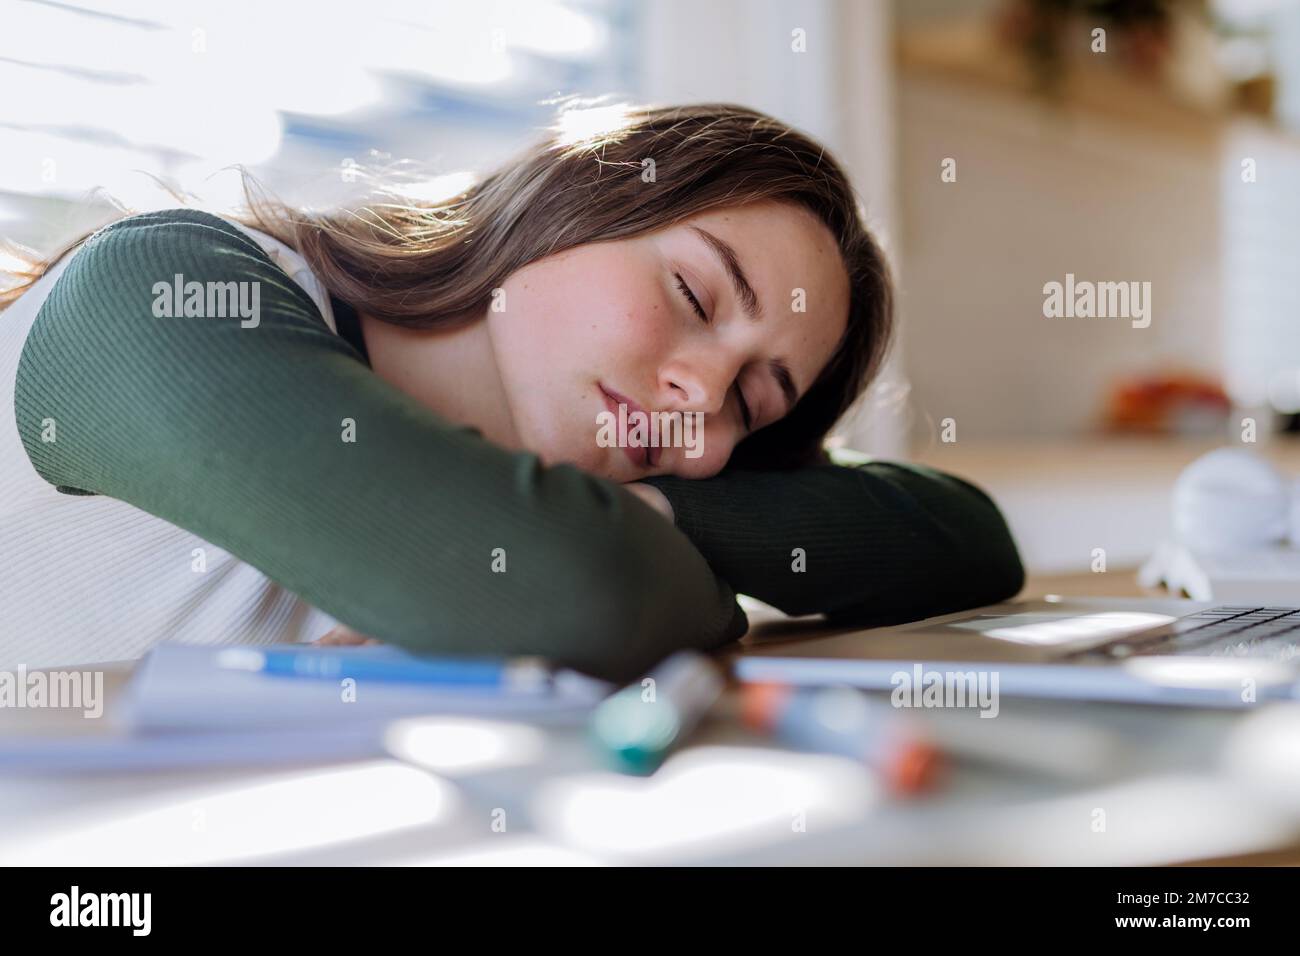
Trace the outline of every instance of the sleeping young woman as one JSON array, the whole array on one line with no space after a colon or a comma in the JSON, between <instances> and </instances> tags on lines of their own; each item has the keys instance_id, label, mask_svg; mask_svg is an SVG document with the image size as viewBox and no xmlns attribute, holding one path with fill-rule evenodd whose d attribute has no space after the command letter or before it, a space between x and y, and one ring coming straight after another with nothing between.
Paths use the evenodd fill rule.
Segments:
<instances>
[{"instance_id":1,"label":"sleeping young woman","mask_svg":"<svg viewBox=\"0 0 1300 956\"><path fill-rule=\"evenodd\" d=\"M611 680L631 679L677 648L716 649L746 632L741 592L794 614L862 624L895 623L1007 599L1023 586L1018 551L995 504L973 484L929 468L881 461L836 465L822 449L825 436L871 380L891 337L891 289L886 260L862 222L845 172L818 143L766 115L729 104L628 108L614 127L578 139L560 122L546 139L446 202L391 202L316 214L259 199L237 218L185 208L125 216L23 275L0 319L0 667L69 665L137 658L158 642L265 643L314 640L336 628L423 653L541 655ZM625 411L690 415L702 427L692 448L598 441L601 426L621 403Z\"/></svg>"}]
</instances>

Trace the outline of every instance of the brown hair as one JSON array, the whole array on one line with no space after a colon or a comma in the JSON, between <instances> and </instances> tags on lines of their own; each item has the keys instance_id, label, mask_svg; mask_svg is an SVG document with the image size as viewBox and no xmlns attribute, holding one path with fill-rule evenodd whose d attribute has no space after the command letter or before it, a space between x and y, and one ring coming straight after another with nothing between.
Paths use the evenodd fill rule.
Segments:
<instances>
[{"instance_id":1,"label":"brown hair","mask_svg":"<svg viewBox=\"0 0 1300 956\"><path fill-rule=\"evenodd\" d=\"M511 273L539 259L585 243L624 238L663 228L701 211L762 201L785 202L811 211L836 239L851 286L846 333L821 375L787 416L742 441L730 460L737 467L789 468L824 459L823 438L864 391L882 361L892 333L892 285L885 256L863 223L853 191L841 166L814 140L762 112L725 102L672 106L601 105L578 108L567 103L544 138L452 197L423 201L403 197L400 187L382 188L384 201L319 214L307 213L257 193L244 178L249 213L240 219L297 249L329 291L379 320L410 327L434 327L481 315ZM23 273L28 285L40 271ZM0 294L0 305L18 293Z\"/></svg>"}]
</instances>

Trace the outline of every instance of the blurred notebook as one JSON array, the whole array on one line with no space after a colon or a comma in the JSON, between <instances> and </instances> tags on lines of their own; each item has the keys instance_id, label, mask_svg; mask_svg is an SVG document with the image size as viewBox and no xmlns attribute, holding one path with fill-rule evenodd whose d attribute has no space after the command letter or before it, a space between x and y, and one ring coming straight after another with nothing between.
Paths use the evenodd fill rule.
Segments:
<instances>
[{"instance_id":1,"label":"blurred notebook","mask_svg":"<svg viewBox=\"0 0 1300 956\"><path fill-rule=\"evenodd\" d=\"M137 667L129 682L112 695L100 719L84 719L79 712L49 708L8 712L0 722L0 775L19 773L135 772L197 767L275 765L356 759L385 755L384 735L389 722L400 717L450 714L522 720L550 725L580 724L613 686L569 671L557 672L556 691L542 695L513 696L490 689L450 689L436 686L365 681L358 684L355 701L344 702L338 681L281 677L221 667L216 657L229 648L164 643L153 650ZM400 658L409 654L387 647L331 647L321 652L348 656Z\"/></svg>"},{"instance_id":2,"label":"blurred notebook","mask_svg":"<svg viewBox=\"0 0 1300 956\"><path fill-rule=\"evenodd\" d=\"M390 721L395 718L428 714L454 714L517 718L558 723L581 722L593 706L613 689L609 684L569 671L557 671L556 692L543 695L513 695L495 690L367 681L358 684L354 694L345 694L337 680L283 677L221 667L216 658L228 648L163 643L144 659L127 689L122 717L135 730L228 730L306 726L318 728ZM359 646L323 648L321 652L344 657L401 659L412 656L392 647Z\"/></svg>"},{"instance_id":3,"label":"blurred notebook","mask_svg":"<svg viewBox=\"0 0 1300 956\"><path fill-rule=\"evenodd\" d=\"M0 776L12 777L16 773L115 773L217 767L283 766L384 756L384 725L366 722L352 726L334 727L325 732L303 728L249 732L195 731L191 732L135 733L109 723L87 721L77 732L54 735L0 736Z\"/></svg>"}]
</instances>

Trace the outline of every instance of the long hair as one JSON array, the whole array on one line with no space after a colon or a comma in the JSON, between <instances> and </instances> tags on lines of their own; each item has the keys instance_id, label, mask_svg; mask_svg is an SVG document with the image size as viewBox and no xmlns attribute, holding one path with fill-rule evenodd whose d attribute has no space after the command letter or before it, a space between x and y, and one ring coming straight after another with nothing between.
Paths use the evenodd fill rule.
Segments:
<instances>
[{"instance_id":1,"label":"long hair","mask_svg":"<svg viewBox=\"0 0 1300 956\"><path fill-rule=\"evenodd\" d=\"M269 197L244 174L247 211L235 217L295 248L330 292L378 320L415 328L443 327L482 315L509 275L532 262L582 244L630 237L667 227L703 211L761 201L783 202L811 211L834 235L850 282L849 312L845 334L822 372L789 415L741 441L730 460L738 467L787 468L824 460L823 439L866 388L885 356L893 329L892 283L886 257L864 224L855 194L841 165L815 140L762 112L728 103L661 106L624 104L578 107L569 103L541 139L456 194L432 200L410 199L398 185L381 189L378 201L312 214ZM0 295L0 308L37 278L58 256L18 272L21 283Z\"/></svg>"}]
</instances>

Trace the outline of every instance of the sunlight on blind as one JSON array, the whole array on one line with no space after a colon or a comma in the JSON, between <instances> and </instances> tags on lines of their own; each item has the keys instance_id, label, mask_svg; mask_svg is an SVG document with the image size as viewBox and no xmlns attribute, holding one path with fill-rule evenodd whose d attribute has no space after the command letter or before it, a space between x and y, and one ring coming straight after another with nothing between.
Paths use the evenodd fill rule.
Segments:
<instances>
[{"instance_id":1,"label":"sunlight on blind","mask_svg":"<svg viewBox=\"0 0 1300 956\"><path fill-rule=\"evenodd\" d=\"M100 185L129 202L145 171L191 185L222 166L271 164L289 152L294 163L337 162L336 154L384 144L384 136L409 136L423 127L513 130L531 122L528 106L561 93L596 93L626 80L621 32L627 31L628 0L498 0L478 3L420 0L371 0L359 8L291 5L243 0L139 0L127 6L107 0L27 0L10 4L0 36L0 82L6 92L0 108L0 184L15 194L72 198Z\"/></svg>"}]
</instances>

